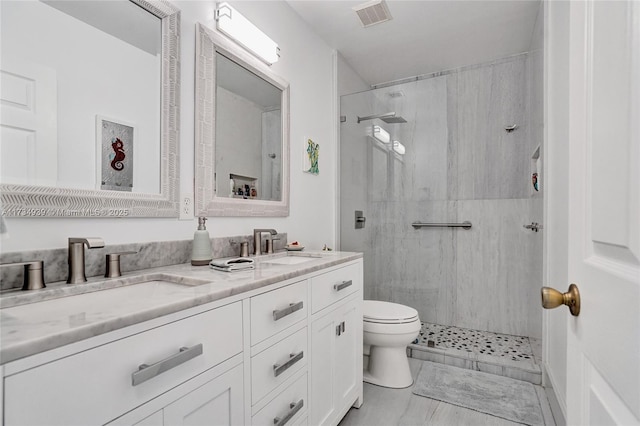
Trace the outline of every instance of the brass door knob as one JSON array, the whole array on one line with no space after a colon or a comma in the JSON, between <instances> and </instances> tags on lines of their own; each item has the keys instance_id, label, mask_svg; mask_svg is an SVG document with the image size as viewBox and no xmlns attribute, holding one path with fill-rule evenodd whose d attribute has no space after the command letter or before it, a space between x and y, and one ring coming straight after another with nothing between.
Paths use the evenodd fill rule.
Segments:
<instances>
[{"instance_id":1,"label":"brass door knob","mask_svg":"<svg viewBox=\"0 0 640 426\"><path fill-rule=\"evenodd\" d=\"M574 316L578 316L580 312L580 296L578 288L575 284L571 284L568 291L566 293L562 293L550 287L542 287L541 291L542 303L542 307L546 309L552 309L564 304L569 307L570 313Z\"/></svg>"}]
</instances>

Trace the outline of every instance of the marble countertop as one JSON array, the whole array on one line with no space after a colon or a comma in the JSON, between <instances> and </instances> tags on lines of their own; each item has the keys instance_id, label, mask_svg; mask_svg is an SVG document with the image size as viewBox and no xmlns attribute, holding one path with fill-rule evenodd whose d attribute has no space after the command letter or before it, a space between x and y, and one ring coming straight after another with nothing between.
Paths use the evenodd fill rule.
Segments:
<instances>
[{"instance_id":1,"label":"marble countertop","mask_svg":"<svg viewBox=\"0 0 640 426\"><path fill-rule=\"evenodd\" d=\"M260 257L254 270L231 272L220 272L207 267L184 264L156 268L124 274L121 278L109 279L94 277L84 284L48 283L45 289L26 292L9 292L0 296L0 364L6 363L135 324L273 284L361 258L362 253L340 252L306 252L289 255L313 258L306 262L292 265L268 263L269 259L284 257L285 253Z\"/></svg>"}]
</instances>

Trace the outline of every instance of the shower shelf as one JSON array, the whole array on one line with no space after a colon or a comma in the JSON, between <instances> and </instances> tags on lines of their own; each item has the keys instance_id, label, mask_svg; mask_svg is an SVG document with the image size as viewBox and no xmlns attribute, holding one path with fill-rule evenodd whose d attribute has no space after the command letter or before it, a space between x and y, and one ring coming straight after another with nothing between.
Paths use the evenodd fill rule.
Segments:
<instances>
[{"instance_id":1,"label":"shower shelf","mask_svg":"<svg viewBox=\"0 0 640 426\"><path fill-rule=\"evenodd\" d=\"M471 229L473 223L467 221L460 223L431 223L415 222L411 224L416 230L423 227L443 227L462 228L466 230Z\"/></svg>"}]
</instances>

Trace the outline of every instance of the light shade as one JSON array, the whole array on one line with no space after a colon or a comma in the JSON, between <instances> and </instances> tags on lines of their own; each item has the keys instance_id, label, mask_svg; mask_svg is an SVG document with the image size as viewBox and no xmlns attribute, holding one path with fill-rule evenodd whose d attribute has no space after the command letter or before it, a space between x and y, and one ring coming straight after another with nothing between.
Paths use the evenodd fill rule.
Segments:
<instances>
[{"instance_id":1,"label":"light shade","mask_svg":"<svg viewBox=\"0 0 640 426\"><path fill-rule=\"evenodd\" d=\"M264 62L270 65L278 61L279 57L279 48L277 44L235 9L226 2L218 4L216 12L217 29L233 39Z\"/></svg>"},{"instance_id":2,"label":"light shade","mask_svg":"<svg viewBox=\"0 0 640 426\"><path fill-rule=\"evenodd\" d=\"M406 150L405 151L405 146L398 141L393 141L393 150L397 153L401 155L404 155Z\"/></svg>"},{"instance_id":3,"label":"light shade","mask_svg":"<svg viewBox=\"0 0 640 426\"><path fill-rule=\"evenodd\" d=\"M373 126L373 136L378 140L386 144L390 143L390 134L382 128L380 126L374 125Z\"/></svg>"}]
</instances>

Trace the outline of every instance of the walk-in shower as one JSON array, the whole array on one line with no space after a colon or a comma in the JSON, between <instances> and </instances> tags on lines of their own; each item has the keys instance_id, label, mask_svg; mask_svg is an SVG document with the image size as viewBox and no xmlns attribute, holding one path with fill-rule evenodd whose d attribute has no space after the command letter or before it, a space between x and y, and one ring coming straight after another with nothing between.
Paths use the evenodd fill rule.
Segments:
<instances>
[{"instance_id":1,"label":"walk-in shower","mask_svg":"<svg viewBox=\"0 0 640 426\"><path fill-rule=\"evenodd\" d=\"M540 381L540 369L535 362L530 343L531 337L536 349L542 326L539 292L542 280L542 235L522 226L534 222L542 222L542 191L532 184L532 174L541 171L540 146L542 142L542 78L534 70L541 69L542 55L522 54L494 62L442 73L402 84L341 96L341 114L348 119L340 125L340 250L364 252L364 299L394 302L415 308L424 324L418 344L411 347L415 357L443 361L445 356L456 357L469 368L477 368L481 359L495 365L494 359L523 362L523 371L535 373L532 382ZM355 229L354 211L361 211L366 220L364 228ZM390 134L388 138L376 138L376 126ZM371 111L396 111L391 113L363 115ZM402 153L394 149L395 141L403 146ZM513 131L506 132L505 127L514 127Z\"/></svg>"}]
</instances>

